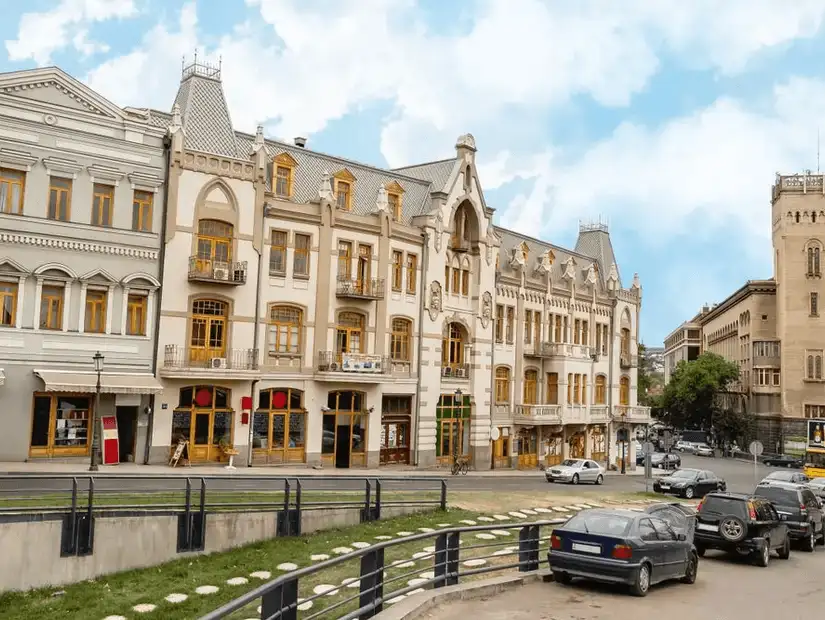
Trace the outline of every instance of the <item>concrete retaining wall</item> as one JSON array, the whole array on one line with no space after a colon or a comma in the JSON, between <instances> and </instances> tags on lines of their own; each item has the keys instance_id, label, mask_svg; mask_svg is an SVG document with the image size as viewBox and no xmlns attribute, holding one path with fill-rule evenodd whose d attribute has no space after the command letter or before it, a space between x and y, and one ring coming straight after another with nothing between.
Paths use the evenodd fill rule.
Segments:
<instances>
[{"instance_id":1,"label":"concrete retaining wall","mask_svg":"<svg viewBox=\"0 0 825 620\"><path fill-rule=\"evenodd\" d=\"M178 515L141 514L133 516L95 516L93 554L81 557L60 557L63 520L59 519L4 520L0 525L0 592L69 584L116 572L153 566L193 554L177 552L178 532ZM277 513L271 512L216 513L206 514L205 553L213 553L277 537ZM361 521L361 509L352 507L302 511L301 522L302 534L310 534L321 530L358 525ZM401 506L382 508L382 519L429 510L434 507Z\"/></svg>"}]
</instances>

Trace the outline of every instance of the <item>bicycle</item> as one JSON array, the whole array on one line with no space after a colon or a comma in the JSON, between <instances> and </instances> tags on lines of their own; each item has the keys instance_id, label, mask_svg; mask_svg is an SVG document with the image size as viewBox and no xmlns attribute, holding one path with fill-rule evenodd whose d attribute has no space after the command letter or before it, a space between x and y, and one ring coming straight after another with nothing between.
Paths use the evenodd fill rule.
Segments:
<instances>
[{"instance_id":1,"label":"bicycle","mask_svg":"<svg viewBox=\"0 0 825 620\"><path fill-rule=\"evenodd\" d=\"M469 471L469 467L470 465L468 457L454 457L453 466L452 464L451 473L454 477L459 474L466 475Z\"/></svg>"}]
</instances>

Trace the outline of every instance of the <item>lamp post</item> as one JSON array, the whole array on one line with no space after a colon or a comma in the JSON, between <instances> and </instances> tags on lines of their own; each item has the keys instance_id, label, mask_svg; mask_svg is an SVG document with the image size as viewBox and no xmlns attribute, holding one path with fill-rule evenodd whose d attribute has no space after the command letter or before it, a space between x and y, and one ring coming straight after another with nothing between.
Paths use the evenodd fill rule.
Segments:
<instances>
[{"instance_id":1,"label":"lamp post","mask_svg":"<svg viewBox=\"0 0 825 620\"><path fill-rule=\"evenodd\" d=\"M454 393L454 408L460 419L463 419L463 393L461 389L457 388ZM456 436L456 440L453 449L453 456L454 462L459 455L458 451L458 443L463 441L463 425L461 428L462 432L460 436ZM463 455L464 448L462 444L462 453Z\"/></svg>"},{"instance_id":2,"label":"lamp post","mask_svg":"<svg viewBox=\"0 0 825 620\"><path fill-rule=\"evenodd\" d=\"M95 371L97 375L95 399L95 404L91 421L92 423L92 445L90 466L89 471L93 472L98 471L98 465L100 445L100 437L98 419L100 403L101 381L101 374L103 367L104 357L98 350L93 357Z\"/></svg>"}]
</instances>

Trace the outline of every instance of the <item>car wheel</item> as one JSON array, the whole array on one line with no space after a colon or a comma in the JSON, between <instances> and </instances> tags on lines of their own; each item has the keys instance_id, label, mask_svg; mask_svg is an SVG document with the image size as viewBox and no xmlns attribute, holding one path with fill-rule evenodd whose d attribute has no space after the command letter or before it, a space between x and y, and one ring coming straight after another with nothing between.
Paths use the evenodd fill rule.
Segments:
<instances>
[{"instance_id":1,"label":"car wheel","mask_svg":"<svg viewBox=\"0 0 825 620\"><path fill-rule=\"evenodd\" d=\"M694 488L690 486L688 486L684 491L684 497L687 499L692 499L694 496Z\"/></svg>"},{"instance_id":2,"label":"car wheel","mask_svg":"<svg viewBox=\"0 0 825 620\"><path fill-rule=\"evenodd\" d=\"M823 546L825 546L825 522L823 522L822 527L820 534L819 544Z\"/></svg>"},{"instance_id":3,"label":"car wheel","mask_svg":"<svg viewBox=\"0 0 825 620\"><path fill-rule=\"evenodd\" d=\"M767 539L763 543L762 548L756 553L755 562L756 565L762 567L766 567L769 565L770 555L770 543Z\"/></svg>"},{"instance_id":4,"label":"car wheel","mask_svg":"<svg viewBox=\"0 0 825 620\"><path fill-rule=\"evenodd\" d=\"M696 552L699 557L704 557L706 552L706 548L703 546L697 545L696 548Z\"/></svg>"},{"instance_id":5,"label":"car wheel","mask_svg":"<svg viewBox=\"0 0 825 620\"><path fill-rule=\"evenodd\" d=\"M747 534L747 527L743 520L734 516L726 516L720 521L719 528L720 535L728 542L739 542L745 538Z\"/></svg>"},{"instance_id":6,"label":"car wheel","mask_svg":"<svg viewBox=\"0 0 825 620\"><path fill-rule=\"evenodd\" d=\"M778 558L785 560L789 559L791 550L790 540L786 535L785 541L782 547L778 552Z\"/></svg>"},{"instance_id":7,"label":"car wheel","mask_svg":"<svg viewBox=\"0 0 825 620\"><path fill-rule=\"evenodd\" d=\"M810 553L815 551L816 543L816 534L815 529L811 523L810 532L809 534L803 542L803 550Z\"/></svg>"},{"instance_id":8,"label":"car wheel","mask_svg":"<svg viewBox=\"0 0 825 620\"><path fill-rule=\"evenodd\" d=\"M649 564L644 562L637 570L633 584L631 586L631 591L633 595L643 597L647 595L650 587L651 570Z\"/></svg>"},{"instance_id":9,"label":"car wheel","mask_svg":"<svg viewBox=\"0 0 825 620\"><path fill-rule=\"evenodd\" d=\"M572 578L569 573L563 572L558 572L553 574L554 581L560 584L565 585L570 585L572 582Z\"/></svg>"},{"instance_id":10,"label":"car wheel","mask_svg":"<svg viewBox=\"0 0 825 620\"><path fill-rule=\"evenodd\" d=\"M571 480L571 483L574 485L578 485L579 483L579 476L578 474L574 474Z\"/></svg>"},{"instance_id":11,"label":"car wheel","mask_svg":"<svg viewBox=\"0 0 825 620\"><path fill-rule=\"evenodd\" d=\"M681 579L682 583L689 584L694 584L697 578L698 568L698 557L695 553L691 553L688 562L685 575Z\"/></svg>"},{"instance_id":12,"label":"car wheel","mask_svg":"<svg viewBox=\"0 0 825 620\"><path fill-rule=\"evenodd\" d=\"M604 479L603 475L599 474L597 477L596 481L596 485L602 485L604 481Z\"/></svg>"}]
</instances>

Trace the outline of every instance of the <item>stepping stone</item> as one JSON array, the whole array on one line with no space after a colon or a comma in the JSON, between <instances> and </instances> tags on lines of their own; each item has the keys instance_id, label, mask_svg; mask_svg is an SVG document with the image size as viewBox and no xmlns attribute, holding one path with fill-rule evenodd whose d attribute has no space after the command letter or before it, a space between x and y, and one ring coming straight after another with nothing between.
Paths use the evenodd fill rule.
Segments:
<instances>
[{"instance_id":1,"label":"stepping stone","mask_svg":"<svg viewBox=\"0 0 825 620\"><path fill-rule=\"evenodd\" d=\"M572 511L579 511L580 509L578 506L574 505L566 505L565 508Z\"/></svg>"},{"instance_id":2,"label":"stepping stone","mask_svg":"<svg viewBox=\"0 0 825 620\"><path fill-rule=\"evenodd\" d=\"M347 554L352 552L354 550L350 547L337 547L333 549L332 548L332 553L336 554L337 555L342 555Z\"/></svg>"},{"instance_id":3,"label":"stepping stone","mask_svg":"<svg viewBox=\"0 0 825 620\"><path fill-rule=\"evenodd\" d=\"M314 594L321 595L325 595L332 596L338 593L339 589L335 586L328 584L318 584L313 589Z\"/></svg>"},{"instance_id":4,"label":"stepping stone","mask_svg":"<svg viewBox=\"0 0 825 620\"><path fill-rule=\"evenodd\" d=\"M479 559L470 559L463 562L463 565L467 567L477 567L485 565L488 562L484 559L477 558Z\"/></svg>"},{"instance_id":5,"label":"stepping stone","mask_svg":"<svg viewBox=\"0 0 825 620\"><path fill-rule=\"evenodd\" d=\"M360 587L360 580L355 578L347 578L341 581L341 585L350 588Z\"/></svg>"},{"instance_id":6,"label":"stepping stone","mask_svg":"<svg viewBox=\"0 0 825 620\"><path fill-rule=\"evenodd\" d=\"M486 516L481 516L477 518L478 521L485 522L494 522L495 520L494 518Z\"/></svg>"},{"instance_id":7,"label":"stepping stone","mask_svg":"<svg viewBox=\"0 0 825 620\"><path fill-rule=\"evenodd\" d=\"M423 548L423 552L424 551L428 553L434 553L437 551L436 550L435 546L427 546Z\"/></svg>"},{"instance_id":8,"label":"stepping stone","mask_svg":"<svg viewBox=\"0 0 825 620\"><path fill-rule=\"evenodd\" d=\"M417 552L412 555L413 560L417 560L425 558L430 557L430 553L425 552L421 551L423 552Z\"/></svg>"},{"instance_id":9,"label":"stepping stone","mask_svg":"<svg viewBox=\"0 0 825 620\"><path fill-rule=\"evenodd\" d=\"M384 541L388 540L392 540L393 537L388 535L379 535L374 537L376 538L374 539Z\"/></svg>"},{"instance_id":10,"label":"stepping stone","mask_svg":"<svg viewBox=\"0 0 825 620\"><path fill-rule=\"evenodd\" d=\"M123 616L115 615L110 615L103 619L106 620L127 620L127 618Z\"/></svg>"},{"instance_id":11,"label":"stepping stone","mask_svg":"<svg viewBox=\"0 0 825 620\"><path fill-rule=\"evenodd\" d=\"M400 595L386 601L387 604L392 605L396 604L396 603L400 602L406 598L406 595Z\"/></svg>"},{"instance_id":12,"label":"stepping stone","mask_svg":"<svg viewBox=\"0 0 825 620\"><path fill-rule=\"evenodd\" d=\"M435 578L435 576L434 572L430 571L426 571L420 574L419 573L419 577L423 579L430 580Z\"/></svg>"},{"instance_id":13,"label":"stepping stone","mask_svg":"<svg viewBox=\"0 0 825 620\"><path fill-rule=\"evenodd\" d=\"M597 508L601 507L599 504L591 502L589 502L584 505L586 505L590 508Z\"/></svg>"},{"instance_id":14,"label":"stepping stone","mask_svg":"<svg viewBox=\"0 0 825 620\"><path fill-rule=\"evenodd\" d=\"M152 604L144 603L136 605L131 609L137 613L150 613L156 609L156 605Z\"/></svg>"},{"instance_id":15,"label":"stepping stone","mask_svg":"<svg viewBox=\"0 0 825 620\"><path fill-rule=\"evenodd\" d=\"M590 506L586 504L577 504L578 507L585 510L590 508Z\"/></svg>"},{"instance_id":16,"label":"stepping stone","mask_svg":"<svg viewBox=\"0 0 825 620\"><path fill-rule=\"evenodd\" d=\"M553 506L552 509L557 512L565 513L569 511L566 508L558 506Z\"/></svg>"},{"instance_id":17,"label":"stepping stone","mask_svg":"<svg viewBox=\"0 0 825 620\"><path fill-rule=\"evenodd\" d=\"M371 544L366 542L354 542L350 544L350 546L356 549L363 549L371 546Z\"/></svg>"},{"instance_id":18,"label":"stepping stone","mask_svg":"<svg viewBox=\"0 0 825 620\"><path fill-rule=\"evenodd\" d=\"M403 531L397 532L397 535L400 536L405 537L413 535L413 532Z\"/></svg>"},{"instance_id":19,"label":"stepping stone","mask_svg":"<svg viewBox=\"0 0 825 620\"><path fill-rule=\"evenodd\" d=\"M249 576L258 579L265 580L270 578L272 574L268 571L256 571L252 573Z\"/></svg>"},{"instance_id":20,"label":"stepping stone","mask_svg":"<svg viewBox=\"0 0 825 620\"><path fill-rule=\"evenodd\" d=\"M415 578L408 580L407 584L412 587L413 586L421 585L425 583L427 583L428 579L418 578Z\"/></svg>"},{"instance_id":21,"label":"stepping stone","mask_svg":"<svg viewBox=\"0 0 825 620\"><path fill-rule=\"evenodd\" d=\"M431 533L436 531L435 529L427 527L422 527L418 528L419 531L425 533Z\"/></svg>"},{"instance_id":22,"label":"stepping stone","mask_svg":"<svg viewBox=\"0 0 825 620\"><path fill-rule=\"evenodd\" d=\"M492 530L491 533L497 536L511 536L512 534L513 533L507 530L500 530L496 529L498 530Z\"/></svg>"},{"instance_id":23,"label":"stepping stone","mask_svg":"<svg viewBox=\"0 0 825 620\"><path fill-rule=\"evenodd\" d=\"M534 509L537 513L545 514L552 513L551 509L539 507Z\"/></svg>"},{"instance_id":24,"label":"stepping stone","mask_svg":"<svg viewBox=\"0 0 825 620\"><path fill-rule=\"evenodd\" d=\"M476 533L476 538L483 540L493 540L497 537L494 534L490 533L478 533L477 535Z\"/></svg>"},{"instance_id":25,"label":"stepping stone","mask_svg":"<svg viewBox=\"0 0 825 620\"><path fill-rule=\"evenodd\" d=\"M297 609L301 611L306 611L312 608L313 604L313 601L307 601L302 598L297 599Z\"/></svg>"},{"instance_id":26,"label":"stepping stone","mask_svg":"<svg viewBox=\"0 0 825 620\"><path fill-rule=\"evenodd\" d=\"M496 551L491 555L496 556L502 556L509 555L512 553L506 549L502 549L497 551Z\"/></svg>"},{"instance_id":27,"label":"stepping stone","mask_svg":"<svg viewBox=\"0 0 825 620\"><path fill-rule=\"evenodd\" d=\"M527 517L527 515L517 511L512 511L508 513L510 516L523 519Z\"/></svg>"},{"instance_id":28,"label":"stepping stone","mask_svg":"<svg viewBox=\"0 0 825 620\"><path fill-rule=\"evenodd\" d=\"M464 519L466 520L461 520L460 523L468 525L473 526L477 524L476 521L468 519Z\"/></svg>"},{"instance_id":29,"label":"stepping stone","mask_svg":"<svg viewBox=\"0 0 825 620\"><path fill-rule=\"evenodd\" d=\"M310 556L311 561L324 561L330 559L330 556L326 554L314 554Z\"/></svg>"},{"instance_id":30,"label":"stepping stone","mask_svg":"<svg viewBox=\"0 0 825 620\"><path fill-rule=\"evenodd\" d=\"M277 566L277 570L284 571L293 571L297 569L298 568L297 564L288 562L284 563L282 563Z\"/></svg>"},{"instance_id":31,"label":"stepping stone","mask_svg":"<svg viewBox=\"0 0 825 620\"><path fill-rule=\"evenodd\" d=\"M410 568L415 566L415 562L411 561L403 561L401 562L393 565L393 567L398 568Z\"/></svg>"},{"instance_id":32,"label":"stepping stone","mask_svg":"<svg viewBox=\"0 0 825 620\"><path fill-rule=\"evenodd\" d=\"M521 512L528 515L533 515L533 516L537 514L534 510L530 509L521 509Z\"/></svg>"},{"instance_id":33,"label":"stepping stone","mask_svg":"<svg viewBox=\"0 0 825 620\"><path fill-rule=\"evenodd\" d=\"M196 594L205 595L213 594L219 591L218 587L210 585L203 585L205 586L200 586L195 589Z\"/></svg>"},{"instance_id":34,"label":"stepping stone","mask_svg":"<svg viewBox=\"0 0 825 620\"><path fill-rule=\"evenodd\" d=\"M243 585L247 583L248 583L248 579L244 577L235 577L227 580L226 583L233 586Z\"/></svg>"},{"instance_id":35,"label":"stepping stone","mask_svg":"<svg viewBox=\"0 0 825 620\"><path fill-rule=\"evenodd\" d=\"M172 593L165 597L165 600L170 603L175 604L181 603L187 600L188 596L186 594L178 593Z\"/></svg>"},{"instance_id":36,"label":"stepping stone","mask_svg":"<svg viewBox=\"0 0 825 620\"><path fill-rule=\"evenodd\" d=\"M498 514L494 515L493 514L493 518L499 521L505 521L510 520L510 516Z\"/></svg>"},{"instance_id":37,"label":"stepping stone","mask_svg":"<svg viewBox=\"0 0 825 620\"><path fill-rule=\"evenodd\" d=\"M441 523L437 524L438 529L439 528L444 528L451 527L451 524L447 523Z\"/></svg>"}]
</instances>

